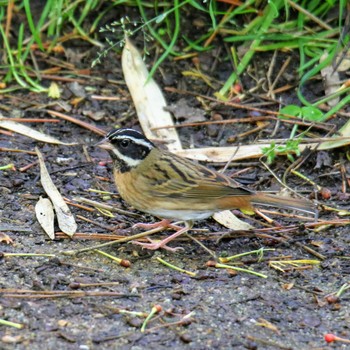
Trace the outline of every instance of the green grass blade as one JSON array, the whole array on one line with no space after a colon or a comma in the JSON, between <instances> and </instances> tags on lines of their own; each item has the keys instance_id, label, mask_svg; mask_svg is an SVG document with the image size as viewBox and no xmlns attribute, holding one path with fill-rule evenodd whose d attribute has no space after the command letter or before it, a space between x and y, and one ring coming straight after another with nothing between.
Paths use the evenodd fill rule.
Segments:
<instances>
[{"instance_id":1,"label":"green grass blade","mask_svg":"<svg viewBox=\"0 0 350 350\"><path fill-rule=\"evenodd\" d=\"M26 14L29 27L34 38L36 43L37 43L39 48L43 51L44 51L44 49L42 41L40 36L40 32L37 29L33 21L33 18L31 12L30 5L30 1L28 0L23 0L23 2Z\"/></svg>"},{"instance_id":2,"label":"green grass blade","mask_svg":"<svg viewBox=\"0 0 350 350\"><path fill-rule=\"evenodd\" d=\"M13 55L12 54L11 48L8 41L4 31L1 25L0 26L0 33L3 38L5 49L6 49L7 57L9 61L10 65L9 69L17 82L20 86L24 88L28 88L28 86L24 80L20 77L16 69L16 66Z\"/></svg>"},{"instance_id":3,"label":"green grass blade","mask_svg":"<svg viewBox=\"0 0 350 350\"><path fill-rule=\"evenodd\" d=\"M312 104L306 100L301 91L303 86L308 80L319 72L325 67L329 65L330 65L333 60L336 53L336 47L333 47L329 53L329 54L326 59L325 59L316 66L306 73L304 75L301 79L297 92L298 97L302 103L306 106L312 106Z\"/></svg>"},{"instance_id":4,"label":"green grass blade","mask_svg":"<svg viewBox=\"0 0 350 350\"><path fill-rule=\"evenodd\" d=\"M180 30L180 22L179 5L178 0L174 0L174 17L175 23L174 30L172 34L172 38L171 41L166 49L157 61L152 68L150 72L149 77L150 78L152 77L159 66L170 53L172 50L178 38Z\"/></svg>"},{"instance_id":5,"label":"green grass blade","mask_svg":"<svg viewBox=\"0 0 350 350\"><path fill-rule=\"evenodd\" d=\"M261 36L266 33L268 29L271 25L276 16L283 5L283 0L277 0L269 2L264 11L264 16L261 17L260 22L260 27L257 31L256 38L251 44L250 48L244 56L238 66L235 72L233 72L222 88L219 92L219 96L225 96L239 76L246 68L254 55L257 47L261 44Z\"/></svg>"}]
</instances>

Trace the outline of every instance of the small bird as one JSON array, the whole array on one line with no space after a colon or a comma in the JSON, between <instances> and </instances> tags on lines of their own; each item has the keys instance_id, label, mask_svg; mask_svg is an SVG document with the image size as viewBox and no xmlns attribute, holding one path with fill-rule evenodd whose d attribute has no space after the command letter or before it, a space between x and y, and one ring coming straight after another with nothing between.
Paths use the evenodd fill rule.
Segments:
<instances>
[{"instance_id":1,"label":"small bird","mask_svg":"<svg viewBox=\"0 0 350 350\"><path fill-rule=\"evenodd\" d=\"M120 195L128 203L137 209L163 219L157 224L138 224L139 227L152 228L160 226L174 228L178 231L160 242L144 243L137 243L147 248L155 250L161 248L175 251L177 249L166 246L170 241L189 230L193 227L193 221L206 219L216 212L231 209L253 212L256 204L289 209L294 209L314 214L316 211L312 202L300 199L280 197L253 191L241 185L234 180L220 173L164 150L158 148L141 133L133 129L121 128L110 131L102 141L97 144L100 148L107 150L112 158L114 179ZM186 222L184 228L170 224L173 220Z\"/></svg>"}]
</instances>

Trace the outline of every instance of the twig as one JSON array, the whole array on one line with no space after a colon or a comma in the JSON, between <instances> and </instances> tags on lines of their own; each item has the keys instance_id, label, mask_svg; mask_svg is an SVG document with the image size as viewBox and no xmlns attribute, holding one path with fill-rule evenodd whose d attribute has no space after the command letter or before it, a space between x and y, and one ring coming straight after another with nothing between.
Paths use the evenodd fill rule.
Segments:
<instances>
[{"instance_id":1,"label":"twig","mask_svg":"<svg viewBox=\"0 0 350 350\"><path fill-rule=\"evenodd\" d=\"M99 135L103 136L107 133L105 131L93 125L80 120L62 113L51 110L46 110L47 113L53 116L55 116L73 123L78 125Z\"/></svg>"},{"instance_id":2,"label":"twig","mask_svg":"<svg viewBox=\"0 0 350 350\"><path fill-rule=\"evenodd\" d=\"M196 238L191 235L187 233L184 234L184 235L192 240L205 250L207 252L215 259L217 258L215 253L207 247Z\"/></svg>"},{"instance_id":3,"label":"twig","mask_svg":"<svg viewBox=\"0 0 350 350\"><path fill-rule=\"evenodd\" d=\"M278 111L267 110L263 109L240 104L229 101L221 101L215 98L189 91L169 87L165 89L166 91L189 95L193 96L200 97L209 101L213 102L227 106L232 107L239 109L243 109L251 111L260 113L264 115L268 114L272 116L266 117L253 117L250 119L258 120L257 118L266 118L264 119L258 119L261 120L281 120L281 122L319 128L319 129L328 131L331 126L329 123L313 122L304 122L294 116L286 114L281 113ZM165 128L175 128L187 126L193 126L213 124L217 124L234 123L237 119L231 119L227 120L217 121L212 121L197 123L187 123L176 125L170 125L151 129L154 130ZM281 119L277 116L284 116L290 119ZM334 129L334 126L331 127Z\"/></svg>"},{"instance_id":4,"label":"twig","mask_svg":"<svg viewBox=\"0 0 350 350\"><path fill-rule=\"evenodd\" d=\"M237 271L248 273L256 276L264 278L268 278L268 276L264 274L256 272L252 270L242 268L235 266L219 263L218 263L214 261L208 261L206 265L209 267L221 268L230 269Z\"/></svg>"},{"instance_id":5,"label":"twig","mask_svg":"<svg viewBox=\"0 0 350 350\"><path fill-rule=\"evenodd\" d=\"M72 200L83 203L99 208L107 210L116 212L120 214L137 218L141 217L142 215L124 210L118 208L114 206L103 203L97 202L86 198L80 197L76 197Z\"/></svg>"},{"instance_id":6,"label":"twig","mask_svg":"<svg viewBox=\"0 0 350 350\"><path fill-rule=\"evenodd\" d=\"M104 296L119 297L140 297L140 294L131 294L115 292L87 291L62 291L58 290L54 291L44 291L24 290L20 290L14 289L12 290L0 289L1 297L4 298L6 297L11 298L29 298L33 299L52 298L70 298L91 297L95 297L99 296L106 297Z\"/></svg>"},{"instance_id":7,"label":"twig","mask_svg":"<svg viewBox=\"0 0 350 350\"><path fill-rule=\"evenodd\" d=\"M23 153L24 153L32 155L36 155L36 152L32 151L17 149L13 149L2 147L0 147L0 151L5 152Z\"/></svg>"},{"instance_id":8,"label":"twig","mask_svg":"<svg viewBox=\"0 0 350 350\"><path fill-rule=\"evenodd\" d=\"M161 231L165 229L163 227L159 227L154 229L130 236L126 237L110 242L108 242L93 246L76 250L65 251L61 251L60 254L67 255L74 255L85 252L89 251L94 250L108 246L115 245L113 244L123 243L138 239L143 237L148 236Z\"/></svg>"},{"instance_id":9,"label":"twig","mask_svg":"<svg viewBox=\"0 0 350 350\"><path fill-rule=\"evenodd\" d=\"M290 0L288 0L288 4L292 7L296 9L298 11L302 13L310 19L316 23L321 27L328 31L334 29L326 23L321 20L310 12L308 11L304 8L294 2Z\"/></svg>"},{"instance_id":10,"label":"twig","mask_svg":"<svg viewBox=\"0 0 350 350\"><path fill-rule=\"evenodd\" d=\"M48 119L30 118L1 118L1 120L8 121L18 122L25 123L59 123L60 121L61 120L53 119Z\"/></svg>"}]
</instances>

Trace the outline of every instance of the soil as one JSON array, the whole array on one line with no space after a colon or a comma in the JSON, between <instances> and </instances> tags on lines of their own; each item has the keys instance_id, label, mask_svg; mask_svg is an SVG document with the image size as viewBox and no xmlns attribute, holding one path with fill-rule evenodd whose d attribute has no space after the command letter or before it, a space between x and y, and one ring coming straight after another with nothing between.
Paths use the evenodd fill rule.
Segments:
<instances>
[{"instance_id":1,"label":"soil","mask_svg":"<svg viewBox=\"0 0 350 350\"><path fill-rule=\"evenodd\" d=\"M0 170L0 231L11 238L12 243L1 242L0 277L0 319L23 324L22 330L0 325L0 349L7 349L176 349L322 349L328 347L324 339L325 333L333 333L344 338L350 338L350 311L346 289L338 298L334 293L348 283L350 231L347 225L325 225L315 228L307 225L315 221L273 214L275 222L269 225L261 216L236 215L258 228L271 228L263 232L232 232L210 219L196 223L193 235L218 256L229 256L265 248L262 260L254 254L237 259L241 267L265 274L267 278L241 272L206 266L212 255L186 236L171 245L184 247L180 252L148 251L130 243L105 247L103 251L130 261L132 266L126 268L95 251L68 256L64 252L92 246L104 242L102 234L130 235L141 231L130 228L137 222L153 222L157 219L136 211L120 199L111 177L111 167L107 153L94 146L102 137L71 122L61 120L57 123L29 123L36 129L66 142L78 144L70 146L48 144L14 133L0 135L1 166L12 163L16 169ZM114 126L139 127L135 110L123 79L119 53L109 53L102 63L91 70L89 76L81 75L78 83L57 81L62 92L59 100L49 99L46 95L22 91L0 96L3 117L51 118L45 109L56 110L108 131ZM350 167L343 148L329 152L313 152L302 156L304 161L298 170L324 190L318 192L311 184L296 176L287 177L288 185L308 198L316 197L327 206L349 210L349 189ZM35 146L41 150L52 179L62 195L73 202L79 197L115 205L126 212L114 213L112 217L87 205L92 211L69 205L78 223L78 233L71 239L61 234L52 241L45 235L36 218L35 206L40 197L47 197L40 181L37 155L26 153L35 151ZM179 131L184 147L201 147L209 145L247 144L270 136L276 128L276 121L272 119L262 131L236 138L257 124L238 123L220 126L183 127ZM212 96L213 92L202 80L185 77L180 72L194 68L191 60L176 61L166 60L155 76L170 103L185 99L187 105L204 110L204 106L192 95L165 91L169 87ZM281 187L273 175L255 159L230 164L226 173L230 175L243 171L238 179L255 190L276 191ZM230 72L230 62L217 62L216 51L199 55L202 72L223 82ZM70 58L56 54L58 60L69 60L78 69L88 69L97 52L88 47L72 43ZM205 120L247 117L249 112L209 102ZM291 163L281 155L270 167L279 179ZM348 218L335 211L326 210L320 206L319 221L337 221ZM266 73L271 56L262 53L254 73L256 79ZM285 265L278 271L268 262L275 259L296 260L311 260L298 265ZM294 125L280 123L274 138L288 138ZM152 317L143 333L140 328L146 318L135 313L148 314L156 304L162 309ZM158 262L159 257L177 266L198 273L193 277ZM264 105L262 85L246 102ZM51 257L8 256L8 253L43 253L56 255ZM279 96L287 104L297 100L292 90ZM290 67L290 72L281 79L280 86L291 82L296 67ZM242 79L242 86L247 90L256 83L246 74ZM312 94L322 93L321 81L312 81ZM91 95L120 97L120 100L98 100ZM314 132L320 137L326 136L325 131L316 128ZM337 342L333 348L347 348L348 344ZM224 164L210 164L219 171ZM109 191L113 194L94 192L90 189ZM272 103L267 109L278 109L278 104ZM218 50L224 50L222 43L217 39ZM3 148L25 150L18 153ZM340 118L335 123L340 125L345 121ZM77 101L80 89L84 96ZM287 226L292 228L287 232L281 232ZM22 168L34 162L27 170ZM286 58L279 55L281 63ZM90 118L99 115L99 120ZM55 232L60 231L56 223Z\"/></svg>"}]
</instances>

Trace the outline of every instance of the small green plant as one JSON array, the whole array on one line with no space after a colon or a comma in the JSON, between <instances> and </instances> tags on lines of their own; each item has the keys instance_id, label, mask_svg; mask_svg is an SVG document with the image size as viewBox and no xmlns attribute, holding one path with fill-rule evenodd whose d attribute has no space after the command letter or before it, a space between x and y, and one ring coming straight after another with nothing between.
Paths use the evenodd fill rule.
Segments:
<instances>
[{"instance_id":1,"label":"small green plant","mask_svg":"<svg viewBox=\"0 0 350 350\"><path fill-rule=\"evenodd\" d=\"M302 139L303 138L299 138L297 139L288 139L285 145L278 145L277 146L275 142L272 142L270 146L262 148L263 155L267 158L267 164L272 164L277 156L282 155L286 155L288 159L292 162L294 162L294 155L299 156L300 156L300 154L299 145Z\"/></svg>"},{"instance_id":2,"label":"small green plant","mask_svg":"<svg viewBox=\"0 0 350 350\"><path fill-rule=\"evenodd\" d=\"M288 116L297 117L304 120L308 121L317 122L321 121L323 118L323 112L319 109L317 107L311 106L306 106L302 107L295 105L291 104L284 107L280 110L280 113L278 117L282 119L288 119Z\"/></svg>"},{"instance_id":3,"label":"small green plant","mask_svg":"<svg viewBox=\"0 0 350 350\"><path fill-rule=\"evenodd\" d=\"M312 106L306 106L302 107L295 105L291 104L284 107L280 110L280 114L277 116L281 119L289 119L292 117L299 118L307 121L316 122L321 121L323 118L323 112L316 107ZM298 130L298 126L299 125L295 124L292 129L290 136L290 140L294 138Z\"/></svg>"},{"instance_id":4,"label":"small green plant","mask_svg":"<svg viewBox=\"0 0 350 350\"><path fill-rule=\"evenodd\" d=\"M152 68L150 72L150 76L151 78L160 65L170 54L179 56L173 49L178 39L180 32L180 8L186 4L191 2L191 0L186 0L180 3L178 0L174 0L174 2L169 9L163 10L163 12L150 19L147 18L143 2L136 0L142 20L141 22L133 21L132 23L128 17L122 17L121 20L114 22L110 25L104 27L99 31L104 32L108 31L114 33L122 32L122 37L115 42L107 38L106 39L109 44L108 48L103 50L93 62L93 66L100 62L101 58L106 56L110 49L123 45L126 36L131 37L141 30L144 36L144 44L152 38L158 41L160 45L164 48L164 51ZM165 28L159 28L156 30L152 25L154 22L156 26L165 23ZM174 29L172 30L171 25L168 19L172 14L173 16ZM162 37L166 36L170 37L170 44ZM154 5L156 11L158 9L158 4ZM133 24L134 28L130 28L131 23ZM121 29L121 32L118 28L118 25ZM142 23L139 26L138 23Z\"/></svg>"},{"instance_id":5,"label":"small green plant","mask_svg":"<svg viewBox=\"0 0 350 350\"><path fill-rule=\"evenodd\" d=\"M143 51L145 55L150 54L147 50L147 43L153 38L148 33L145 27L148 25L141 20L140 22L136 21L131 21L129 17L125 16L118 20L104 26L99 29L100 33L112 33L117 39L117 41L110 39L107 35L105 38L109 46L98 54L98 56L92 63L92 67L96 66L96 65L101 63L101 59L107 56L108 52L112 49L124 46L126 37L131 37L135 35L138 31L142 31L144 42L144 49Z\"/></svg>"}]
</instances>

